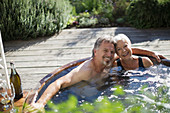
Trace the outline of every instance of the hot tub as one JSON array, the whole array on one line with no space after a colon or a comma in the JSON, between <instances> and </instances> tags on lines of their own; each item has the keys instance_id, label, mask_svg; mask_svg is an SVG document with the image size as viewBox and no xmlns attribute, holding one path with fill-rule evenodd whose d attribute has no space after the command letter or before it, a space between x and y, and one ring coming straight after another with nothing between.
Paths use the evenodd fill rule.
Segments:
<instances>
[{"instance_id":1,"label":"hot tub","mask_svg":"<svg viewBox=\"0 0 170 113\"><path fill-rule=\"evenodd\" d=\"M89 102L92 103L96 100L98 99L102 99L102 97L106 96L108 97L110 101L114 101L115 97L114 92L115 90L114 86L118 86L116 85L122 86L126 96L128 95L132 96L137 95L142 98L143 98L144 95L140 93L140 92L143 87L143 86L147 86L147 90L153 93L157 93L157 91L160 86L164 86L165 85L169 90L170 84L170 70L169 63L163 61L167 61L168 60L163 60L162 59L162 63L167 63L166 66L162 64L159 64L152 58L150 58L156 65L147 69L133 70L127 71L123 73L118 73L117 68L113 67L110 71L111 76L106 77L101 83L99 86L95 84L86 82L87 81L83 81L74 85L64 89L61 89L50 101L56 104L59 104L63 102L67 101L70 95L74 95L77 99L78 101L78 105L80 105L85 102ZM65 75L82 63L87 60L91 58L90 57L84 59L78 60L67 64L55 70L54 72L50 73L46 76L40 80L40 85L41 85L38 90L38 94L35 96L34 94L34 98L30 98L26 101L30 100L29 101L28 103L32 101L37 101L42 94L45 90L52 82L61 77ZM46 104L45 108L47 111L49 109L47 105ZM125 97L120 97L120 101L121 100L126 98ZM170 93L168 93L168 97L170 97ZM170 108L166 108L169 109L170 111ZM118 99L119 97L116 97Z\"/></svg>"}]
</instances>

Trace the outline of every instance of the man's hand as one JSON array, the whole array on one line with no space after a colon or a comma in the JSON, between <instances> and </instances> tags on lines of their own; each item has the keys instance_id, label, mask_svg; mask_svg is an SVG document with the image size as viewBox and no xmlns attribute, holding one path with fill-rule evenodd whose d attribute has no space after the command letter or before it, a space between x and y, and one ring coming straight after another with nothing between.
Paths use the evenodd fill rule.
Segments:
<instances>
[{"instance_id":1,"label":"man's hand","mask_svg":"<svg viewBox=\"0 0 170 113\"><path fill-rule=\"evenodd\" d=\"M43 104L37 103L32 103L28 105L25 105L25 108L23 110L24 113L45 113L44 106Z\"/></svg>"}]
</instances>

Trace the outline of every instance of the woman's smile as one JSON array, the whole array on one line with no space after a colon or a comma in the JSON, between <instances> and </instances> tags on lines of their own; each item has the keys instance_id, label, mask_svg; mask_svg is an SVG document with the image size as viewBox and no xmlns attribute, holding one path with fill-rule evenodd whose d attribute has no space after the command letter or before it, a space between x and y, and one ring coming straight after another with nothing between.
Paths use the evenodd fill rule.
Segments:
<instances>
[{"instance_id":1,"label":"woman's smile","mask_svg":"<svg viewBox=\"0 0 170 113\"><path fill-rule=\"evenodd\" d=\"M128 56L129 52L127 51L123 53L122 56L124 57Z\"/></svg>"}]
</instances>

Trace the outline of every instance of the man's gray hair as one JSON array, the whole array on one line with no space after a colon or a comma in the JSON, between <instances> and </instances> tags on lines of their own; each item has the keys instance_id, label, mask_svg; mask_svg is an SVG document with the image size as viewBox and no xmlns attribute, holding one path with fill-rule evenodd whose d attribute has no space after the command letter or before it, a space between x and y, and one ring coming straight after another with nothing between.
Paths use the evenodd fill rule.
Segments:
<instances>
[{"instance_id":1,"label":"man's gray hair","mask_svg":"<svg viewBox=\"0 0 170 113\"><path fill-rule=\"evenodd\" d=\"M99 37L96 41L93 48L92 53L92 57L94 57L94 50L98 49L101 45L102 42L108 42L113 44L114 46L114 43L113 36L101 36L103 37Z\"/></svg>"}]
</instances>

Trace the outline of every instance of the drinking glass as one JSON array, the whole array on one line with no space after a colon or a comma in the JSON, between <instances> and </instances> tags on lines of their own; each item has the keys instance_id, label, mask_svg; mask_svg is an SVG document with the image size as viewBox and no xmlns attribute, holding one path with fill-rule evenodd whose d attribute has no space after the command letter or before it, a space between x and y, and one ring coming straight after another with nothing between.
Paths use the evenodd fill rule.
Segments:
<instances>
[{"instance_id":1,"label":"drinking glass","mask_svg":"<svg viewBox=\"0 0 170 113\"><path fill-rule=\"evenodd\" d=\"M13 83L10 84L11 86L10 94L9 92L8 95L10 99L12 107L12 110L11 108L10 113L15 113L16 111L14 107L14 103L15 91Z\"/></svg>"},{"instance_id":2,"label":"drinking glass","mask_svg":"<svg viewBox=\"0 0 170 113\"><path fill-rule=\"evenodd\" d=\"M8 110L10 107L10 103L9 105L10 101L7 91L7 85L5 81L6 80L0 80L0 95L2 96L1 101L0 101L3 105L2 109L4 110Z\"/></svg>"}]
</instances>

